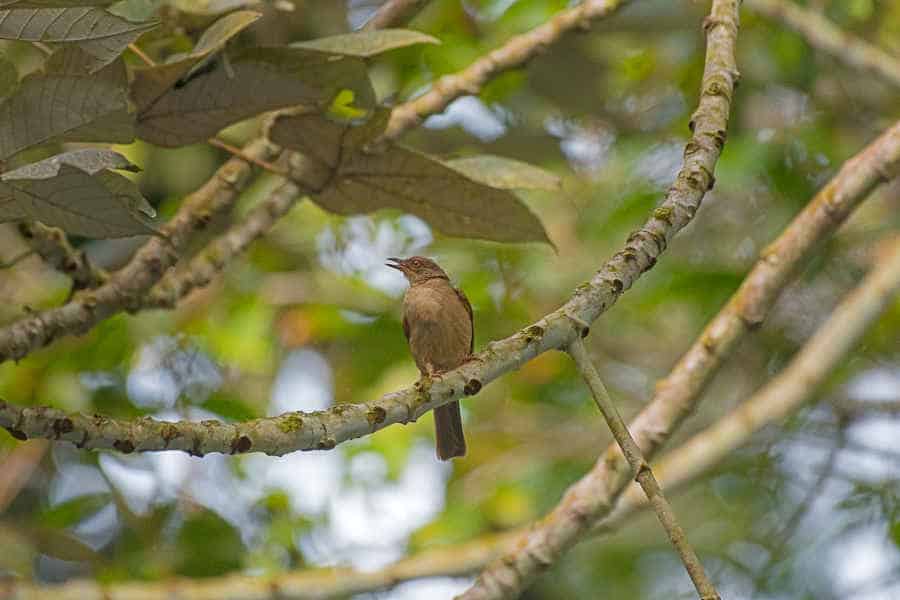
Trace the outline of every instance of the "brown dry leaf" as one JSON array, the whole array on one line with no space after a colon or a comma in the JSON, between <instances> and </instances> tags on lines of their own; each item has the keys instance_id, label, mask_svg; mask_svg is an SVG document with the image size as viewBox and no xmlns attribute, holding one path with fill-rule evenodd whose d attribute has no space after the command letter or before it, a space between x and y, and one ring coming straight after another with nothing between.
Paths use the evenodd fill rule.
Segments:
<instances>
[{"instance_id":1,"label":"brown dry leaf","mask_svg":"<svg viewBox=\"0 0 900 600\"><path fill-rule=\"evenodd\" d=\"M132 98L140 109L146 108L173 86L199 63L224 47L229 40L258 19L262 13L251 11L237 11L219 19L206 29L191 52L175 57L167 62L156 66L136 69L131 87Z\"/></svg>"},{"instance_id":2,"label":"brown dry leaf","mask_svg":"<svg viewBox=\"0 0 900 600\"><path fill-rule=\"evenodd\" d=\"M89 74L87 70L94 58L77 47L73 46L56 52L49 58L44 71L25 77L19 84L18 89L0 104L0 159L4 159L32 146L55 141L103 142L128 143L134 139L133 118L128 113L126 73L123 62L118 59L94 74Z\"/></svg>"},{"instance_id":3,"label":"brown dry leaf","mask_svg":"<svg viewBox=\"0 0 900 600\"><path fill-rule=\"evenodd\" d=\"M277 144L299 151L333 169L334 173L325 188L311 198L326 210L343 215L369 213L382 208L395 208L420 217L439 231L452 236L507 242L537 241L551 243L540 221L521 200L509 191L489 186L470 178L439 160L398 145L383 145L376 153L365 150L364 145L377 137L387 119L381 111L370 123L356 127L330 121L316 114L278 115L269 128L269 136Z\"/></svg>"},{"instance_id":4,"label":"brown dry leaf","mask_svg":"<svg viewBox=\"0 0 900 600\"><path fill-rule=\"evenodd\" d=\"M278 47L263 47L244 50L232 57L220 56L183 78L172 88L138 113L138 135L143 139L162 146L174 147L205 140L226 126L269 110L300 104L310 106L325 107L342 89L353 91L355 105L365 110L374 104L374 91L368 78L365 63L360 59L298 48Z\"/></svg>"},{"instance_id":5,"label":"brown dry leaf","mask_svg":"<svg viewBox=\"0 0 900 600\"><path fill-rule=\"evenodd\" d=\"M0 178L0 221L36 220L52 226L58 226L69 233L95 238L109 238L139 235L159 235L147 218L156 214L132 181L108 169L136 169L126 158L107 150L80 150L59 155L3 174Z\"/></svg>"},{"instance_id":6,"label":"brown dry leaf","mask_svg":"<svg viewBox=\"0 0 900 600\"><path fill-rule=\"evenodd\" d=\"M19 4L13 4L0 11L0 38L36 42L75 44L95 58L88 70L94 72L113 61L134 41L147 31L157 26L156 22L133 23L96 6L74 6L59 8L27 8Z\"/></svg>"}]
</instances>

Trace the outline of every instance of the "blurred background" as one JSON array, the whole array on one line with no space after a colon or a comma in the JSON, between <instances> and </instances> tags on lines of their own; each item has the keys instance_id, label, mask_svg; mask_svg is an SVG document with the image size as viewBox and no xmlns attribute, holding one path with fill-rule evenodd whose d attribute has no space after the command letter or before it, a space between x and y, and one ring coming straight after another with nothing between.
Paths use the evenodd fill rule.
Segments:
<instances>
[{"instance_id":1,"label":"blurred background","mask_svg":"<svg viewBox=\"0 0 900 600\"><path fill-rule=\"evenodd\" d=\"M305 201L208 288L195 292L175 310L112 317L83 337L63 339L17 363L0 364L0 397L9 402L131 418L237 420L374 399L418 379L399 323L404 278L382 264L387 256L429 255L439 261L466 292L475 309L476 349L515 332L563 303L641 225L675 177L700 87L705 47L700 24L709 2L642 0L586 31L568 35L530 65L495 78L478 97L462 97L403 139L413 147L447 157L489 153L531 162L562 177L563 192L523 194L558 246L500 244L442 237L417 218L390 211L341 219ZM469 447L466 458L443 464L434 457L431 416L320 452L195 458L175 452L135 455L78 451L68 444L21 443L0 430L0 571L50 583L81 577L109 581L274 573L317 566L380 567L422 550L451 546L528 523L548 512L610 442L609 434L566 355L549 352L462 402ZM848 158L900 117L900 93L874 76L847 68L780 25L744 9L739 42L740 82L715 186L696 217L651 271L593 326L587 345L626 420L650 399L655 386L739 284L759 253ZM831 379L815 405L768 431L674 498L675 509L725 598L900 598L900 304L894 305ZM740 346L669 448L730 410L780 370L869 267L873 245L900 225L900 186L896 181L871 197L786 290L769 320ZM384 103L398 103L570 5L562 0L432 0L409 25L442 39L442 45L394 50L372 63L371 76ZM653 515L639 515L615 532L579 545L526 593L528 599L585 598L690 598L691 584ZM359 27L378 5L374 0L296 0L255 5L265 16L243 35L255 44L282 44ZM171 150L140 143L117 148L145 170L134 177L165 219L226 157L206 144ZM65 301L70 281L33 257L0 272L1 321ZM808 0L844 29L900 57L900 2L889 0ZM126 4L127 10L160 10L164 26L141 38L141 48L190 46L222 3L154 1ZM359 598L448 598L469 586L470 578L429 578ZM143 240L77 241L96 263L113 269ZM24 74L40 66L40 52L26 45L1 42L0 49ZM273 189L275 178L264 175L243 195L234 219ZM25 247L14 227L3 225L0 258L7 261ZM256 121L229 128L221 137L239 144L257 130Z\"/></svg>"}]
</instances>

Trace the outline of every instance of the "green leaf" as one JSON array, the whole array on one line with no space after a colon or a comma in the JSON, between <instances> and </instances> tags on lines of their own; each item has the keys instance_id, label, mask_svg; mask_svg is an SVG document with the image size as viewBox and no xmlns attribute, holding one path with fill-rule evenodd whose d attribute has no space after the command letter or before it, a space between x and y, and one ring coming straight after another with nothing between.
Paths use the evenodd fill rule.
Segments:
<instances>
[{"instance_id":1,"label":"green leaf","mask_svg":"<svg viewBox=\"0 0 900 600\"><path fill-rule=\"evenodd\" d=\"M401 29L387 29L375 31L363 31L332 36L291 44L292 47L302 48L327 52L348 56L367 58L394 49L423 43L434 44L440 44L440 40L432 36L417 31Z\"/></svg>"},{"instance_id":2,"label":"green leaf","mask_svg":"<svg viewBox=\"0 0 900 600\"><path fill-rule=\"evenodd\" d=\"M97 556L96 552L69 532L46 528L29 528L29 534L39 552L63 560L69 561L84 562L94 560Z\"/></svg>"},{"instance_id":3,"label":"green leaf","mask_svg":"<svg viewBox=\"0 0 900 600\"><path fill-rule=\"evenodd\" d=\"M561 180L554 174L524 162L492 155L479 155L471 157L450 160L445 162L448 166L471 179L499 189L533 189L554 191L561 189Z\"/></svg>"},{"instance_id":4,"label":"green leaf","mask_svg":"<svg viewBox=\"0 0 900 600\"><path fill-rule=\"evenodd\" d=\"M232 525L211 511L199 511L187 517L178 534L176 556L177 572L181 575L195 577L218 575L233 571L240 567L245 550L239 534Z\"/></svg>"},{"instance_id":5,"label":"green leaf","mask_svg":"<svg viewBox=\"0 0 900 600\"><path fill-rule=\"evenodd\" d=\"M48 60L44 72L30 75L21 81L17 91L0 104L0 161L29 147L54 141L105 142L129 143L134 139L133 120L128 113L126 75L123 61L117 60L92 75L88 74L86 68L95 59L74 45L54 53Z\"/></svg>"},{"instance_id":6,"label":"green leaf","mask_svg":"<svg viewBox=\"0 0 900 600\"><path fill-rule=\"evenodd\" d=\"M302 152L333 172L324 189L313 197L313 201L326 210L343 215L369 213L382 208L395 208L416 215L447 235L505 242L550 241L539 219L511 192L486 185L469 177L434 158L397 145L385 145L376 152L360 147L383 127L384 113L378 113L373 125L355 127L333 122L315 114L295 113L276 116L267 133L276 144ZM361 137L356 131L365 131Z\"/></svg>"},{"instance_id":7,"label":"green leaf","mask_svg":"<svg viewBox=\"0 0 900 600\"><path fill-rule=\"evenodd\" d=\"M152 214L153 210L142 196L133 182L118 174L101 168L93 173L72 165L77 160L61 155L56 157L14 170L0 176L0 222L31 219L61 228L70 233L95 238L111 238L138 235L158 235L145 215ZM95 158L90 162L94 167L99 159Z\"/></svg>"},{"instance_id":8,"label":"green leaf","mask_svg":"<svg viewBox=\"0 0 900 600\"><path fill-rule=\"evenodd\" d=\"M57 529L61 529L75 525L108 505L112 500L110 493L99 493L82 495L61 503L42 512L38 517L40 524L45 527Z\"/></svg>"},{"instance_id":9,"label":"green leaf","mask_svg":"<svg viewBox=\"0 0 900 600\"><path fill-rule=\"evenodd\" d=\"M134 74L131 90L132 97L139 108L146 108L172 87L194 67L201 61L224 47L227 41L258 19L262 14L251 11L239 11L224 16L206 29L191 52L187 54L174 57L166 63L152 67L137 69Z\"/></svg>"},{"instance_id":10,"label":"green leaf","mask_svg":"<svg viewBox=\"0 0 900 600\"><path fill-rule=\"evenodd\" d=\"M205 140L226 126L269 110L301 104L325 107L343 89L352 90L358 108L370 108L374 103L374 94L363 60L304 49L281 47L264 47L244 50L233 57L220 55L178 82L173 88L138 113L138 136L145 140L163 146L173 147Z\"/></svg>"},{"instance_id":11,"label":"green leaf","mask_svg":"<svg viewBox=\"0 0 900 600\"><path fill-rule=\"evenodd\" d=\"M95 58L88 70L93 73L116 59L129 44L133 42L145 32L155 27L158 23L132 23L101 8L86 6L68 8L15 8L0 11L0 38L24 41L75 44Z\"/></svg>"}]
</instances>

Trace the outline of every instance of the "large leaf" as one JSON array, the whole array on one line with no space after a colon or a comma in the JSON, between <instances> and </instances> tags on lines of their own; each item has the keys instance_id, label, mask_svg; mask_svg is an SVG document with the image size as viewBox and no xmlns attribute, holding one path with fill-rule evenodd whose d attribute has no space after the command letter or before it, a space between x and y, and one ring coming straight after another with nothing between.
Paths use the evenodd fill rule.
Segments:
<instances>
[{"instance_id":1,"label":"large leaf","mask_svg":"<svg viewBox=\"0 0 900 600\"><path fill-rule=\"evenodd\" d=\"M172 87L198 63L223 47L227 41L260 17L260 13L251 11L239 11L227 15L216 21L213 25L206 29L194 48L190 53L175 57L163 65L135 70L131 89L132 97L139 108L146 108Z\"/></svg>"},{"instance_id":2,"label":"large leaf","mask_svg":"<svg viewBox=\"0 0 900 600\"><path fill-rule=\"evenodd\" d=\"M138 235L157 234L147 218L154 212L132 181L107 169L114 168L134 169L132 164L122 157L105 150L82 150L59 155L3 174L0 178L0 222L30 219L59 227L70 233L95 238L108 238Z\"/></svg>"},{"instance_id":3,"label":"large leaf","mask_svg":"<svg viewBox=\"0 0 900 600\"><path fill-rule=\"evenodd\" d=\"M277 47L249 48L231 57L217 57L178 82L173 88L138 113L138 136L157 145L173 147L205 140L226 126L269 110L300 104L322 106L327 104L343 89L352 90L356 107L367 108L374 104L374 93L366 71L365 63L360 59L298 48Z\"/></svg>"},{"instance_id":4,"label":"large leaf","mask_svg":"<svg viewBox=\"0 0 900 600\"><path fill-rule=\"evenodd\" d=\"M303 48L362 58L367 58L394 49L422 43L440 44L440 40L429 35L417 31L401 29L387 29L374 31L363 31L326 37L292 44L292 47Z\"/></svg>"},{"instance_id":5,"label":"large leaf","mask_svg":"<svg viewBox=\"0 0 900 600\"><path fill-rule=\"evenodd\" d=\"M95 58L88 70L94 72L116 59L129 44L133 42L145 32L155 27L158 23L132 23L101 8L86 6L68 8L15 8L0 11L0 38L26 41L76 44Z\"/></svg>"},{"instance_id":6,"label":"large leaf","mask_svg":"<svg viewBox=\"0 0 900 600\"><path fill-rule=\"evenodd\" d=\"M511 192L486 185L468 177L438 160L398 145L384 145L376 152L365 150L364 145L376 137L384 119L377 119L378 124L353 127L329 121L316 114L284 114L274 119L268 133L275 143L303 153L334 171L324 189L313 197L313 201L325 209L343 215L371 212L383 208L396 208L418 216L443 233L454 236L508 242L537 241L551 243L539 219Z\"/></svg>"},{"instance_id":7,"label":"large leaf","mask_svg":"<svg viewBox=\"0 0 900 600\"><path fill-rule=\"evenodd\" d=\"M92 63L93 58L77 47L69 47L53 54L49 59L44 72L31 75L22 80L17 91L0 104L0 161L28 147L53 141L107 142L127 143L133 141L133 118L128 114L127 85L124 64L119 59L92 75L87 74L86 66Z\"/></svg>"},{"instance_id":8,"label":"large leaf","mask_svg":"<svg viewBox=\"0 0 900 600\"><path fill-rule=\"evenodd\" d=\"M469 178L499 189L530 189L554 191L560 189L561 181L556 175L537 167L517 160L491 155L480 155L471 157L450 160L444 163Z\"/></svg>"}]
</instances>

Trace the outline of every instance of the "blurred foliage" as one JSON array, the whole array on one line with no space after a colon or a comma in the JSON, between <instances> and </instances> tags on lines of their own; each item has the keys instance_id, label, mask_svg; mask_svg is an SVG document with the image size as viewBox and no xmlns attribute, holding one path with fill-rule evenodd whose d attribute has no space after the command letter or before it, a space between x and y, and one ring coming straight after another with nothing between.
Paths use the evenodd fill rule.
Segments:
<instances>
[{"instance_id":1,"label":"blurred foliage","mask_svg":"<svg viewBox=\"0 0 900 600\"><path fill-rule=\"evenodd\" d=\"M476 348L512 333L559 305L613 253L659 202L678 167L702 73L704 47L700 24L708 4L645 0L587 31L570 34L527 67L506 73L405 137L404 144L450 159L487 153L537 164L562 178L562 192L532 191L522 195L558 248L444 238L416 218L386 209L369 216L338 217L304 201L208 288L197 291L173 311L114 316L83 336L65 338L17 363L0 364L0 397L11 402L130 417L250 419L288 410L316 410L334 403L367 401L417 379L398 321L403 282L383 264L385 257L424 254L435 257L465 290L475 309ZM412 552L467 540L539 519L588 468L611 440L567 357L551 352L462 402L471 454L447 466L433 460L431 416L322 452L277 458L258 456L193 458L178 454L122 457L55 448L35 467L26 484L0 513L0 538L7 551L0 570L51 582L79 576L107 581L248 572L267 573L307 566L343 564L372 566ZM742 77L715 188L663 258L592 329L588 347L626 418L635 414L704 325L736 288L759 253L845 160L900 116L897 90L811 49L801 37L745 10L739 42ZM830 400L843 398L900 400L900 303L888 312L822 391L819 404L776 431L767 431L676 499L675 507L726 597L884 598L899 594L900 524L896 470L900 422L883 412L846 419ZM900 225L897 185L877 193L798 276L763 327L743 343L706 393L706 400L670 446L727 412L779 371L868 267L873 245ZM379 98L397 103L570 4L560 0L432 0L409 25L443 43L392 50L371 61L370 70ZM653 517L644 515L613 535L580 545L526 594L528 599L592 597L599 588L610 598L670 598L691 588ZM170 151L140 142L115 148L145 169L133 178L161 216L171 216L185 194L205 180L225 155L202 144ZM298 42L347 31L372 3L309 0L255 5L263 17L238 36L241 46ZM163 25L138 41L143 50L160 57L189 50L216 13L215 3L122 2L118 14L134 15L153 4ZM64 301L69 283L34 257L0 273L2 322ZM809 0L843 28L900 55L900 2ZM75 240L99 265L116 267L128 259L133 242ZM24 75L40 65L40 52L26 43L0 42L0 55ZM841 430L848 437L817 496L803 504ZM244 194L234 220L273 188L265 176ZM23 247L13 229L4 226L0 254L7 260ZM228 128L221 137L238 144L254 135L255 123ZM0 431L0 465L23 445ZM854 573L862 556L873 556L870 588ZM804 514L790 535L777 535L800 507ZM81 563L54 559L75 557L72 543L92 556ZM69 536L54 543L38 530Z\"/></svg>"}]
</instances>

